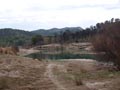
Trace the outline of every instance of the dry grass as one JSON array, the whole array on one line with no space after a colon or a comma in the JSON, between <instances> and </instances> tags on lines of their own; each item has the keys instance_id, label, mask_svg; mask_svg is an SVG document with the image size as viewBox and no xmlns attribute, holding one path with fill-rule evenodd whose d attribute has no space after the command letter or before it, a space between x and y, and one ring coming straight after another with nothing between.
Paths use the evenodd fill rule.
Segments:
<instances>
[{"instance_id":1,"label":"dry grass","mask_svg":"<svg viewBox=\"0 0 120 90\"><path fill-rule=\"evenodd\" d=\"M77 87L78 86L83 85L83 82L81 77L74 75L74 81Z\"/></svg>"},{"instance_id":2,"label":"dry grass","mask_svg":"<svg viewBox=\"0 0 120 90\"><path fill-rule=\"evenodd\" d=\"M120 72L115 72L117 71L111 72L109 70L105 69L102 68L98 70L97 67L98 67L94 61L59 61L61 62L55 61L51 61L47 62L35 60L29 59L31 58L26 58L15 56L4 55L0 55L0 90L58 90L58 88L56 86L50 78L45 76L46 68L50 63L54 64L53 68L50 68L53 70L51 70L54 75L56 80L65 88L68 90L98 90L105 88L105 90L119 90L120 88L119 83L120 85ZM107 82L109 83L100 84L103 82ZM89 85L87 86L87 83L89 83ZM53 77L52 77L53 79L55 78ZM96 85L97 83L97 87ZM88 86L90 86L89 88ZM92 89L91 88L92 86Z\"/></svg>"},{"instance_id":3,"label":"dry grass","mask_svg":"<svg viewBox=\"0 0 120 90\"><path fill-rule=\"evenodd\" d=\"M46 63L41 61L35 60L33 60L29 58L20 57L16 56L4 55L0 55L0 63L1 61L0 66L0 90L55 90L56 86L51 82L49 78L45 77L44 76L45 71L46 67Z\"/></svg>"},{"instance_id":4,"label":"dry grass","mask_svg":"<svg viewBox=\"0 0 120 90\"><path fill-rule=\"evenodd\" d=\"M119 84L120 80L120 72L113 71L109 71L108 67L99 69L99 70L96 68L100 67L99 64L93 63L92 65L91 62L87 62L83 63L82 61L68 61L67 63L67 61L63 63L57 63L57 65L61 65L61 64L65 66L67 72L61 72L61 70L58 70L63 68L57 67L54 69L54 73L57 77L58 79L61 83L62 84L70 90L96 90L102 89L109 90L120 90L117 88L120 88ZM81 88L82 86L82 89ZM84 86L84 89L83 88Z\"/></svg>"},{"instance_id":5,"label":"dry grass","mask_svg":"<svg viewBox=\"0 0 120 90\"><path fill-rule=\"evenodd\" d=\"M4 90L9 88L8 84L9 86L8 81L7 77L3 77L1 78L0 79L0 90Z\"/></svg>"}]
</instances>

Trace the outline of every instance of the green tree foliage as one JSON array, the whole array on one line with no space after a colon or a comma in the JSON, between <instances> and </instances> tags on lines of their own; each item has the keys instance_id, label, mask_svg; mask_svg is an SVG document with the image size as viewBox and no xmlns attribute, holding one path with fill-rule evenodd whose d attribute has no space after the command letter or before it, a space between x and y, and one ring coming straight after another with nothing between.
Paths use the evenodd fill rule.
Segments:
<instances>
[{"instance_id":1,"label":"green tree foliage","mask_svg":"<svg viewBox=\"0 0 120 90\"><path fill-rule=\"evenodd\" d=\"M37 35L33 37L32 38L32 45L42 45L44 42L44 40L42 36L41 35Z\"/></svg>"},{"instance_id":2,"label":"green tree foliage","mask_svg":"<svg viewBox=\"0 0 120 90\"><path fill-rule=\"evenodd\" d=\"M55 36L57 35L54 36L55 40L54 38L55 41L53 42L62 43L67 43L78 42L85 41L89 41L91 37L97 33L97 29L94 27L89 27L91 28L87 28L84 30L73 32L72 33L69 29L64 32L61 32L60 35Z\"/></svg>"},{"instance_id":3,"label":"green tree foliage","mask_svg":"<svg viewBox=\"0 0 120 90\"><path fill-rule=\"evenodd\" d=\"M21 30L8 28L3 28L5 29L0 29L0 46L22 46L27 44L30 43L31 39L31 37L35 35L36 34L34 34L30 32Z\"/></svg>"}]
</instances>

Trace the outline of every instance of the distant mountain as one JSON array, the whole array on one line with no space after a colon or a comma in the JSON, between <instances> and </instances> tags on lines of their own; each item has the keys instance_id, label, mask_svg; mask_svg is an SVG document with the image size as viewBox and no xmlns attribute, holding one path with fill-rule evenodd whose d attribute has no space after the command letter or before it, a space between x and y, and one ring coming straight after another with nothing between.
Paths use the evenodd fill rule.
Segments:
<instances>
[{"instance_id":1,"label":"distant mountain","mask_svg":"<svg viewBox=\"0 0 120 90\"><path fill-rule=\"evenodd\" d=\"M41 29L33 31L31 31L32 33L39 34L43 36L53 36L54 34L58 34L58 35L62 32L66 32L64 31L68 30L74 33L75 32L83 30L81 27L66 27L64 28L58 28L46 29L48 30L44 29Z\"/></svg>"},{"instance_id":2,"label":"distant mountain","mask_svg":"<svg viewBox=\"0 0 120 90\"><path fill-rule=\"evenodd\" d=\"M78 27L67 27L65 28L60 28L62 29L57 28L47 29L49 30L41 29L37 30L29 32L30 31L26 31L18 29L6 28L0 29L0 46L4 46L17 45L22 45L31 43L31 38L36 35L48 36L52 36L56 34L58 35L62 32L66 32L64 31L68 30L74 33L75 32L82 30L84 30L82 28Z\"/></svg>"},{"instance_id":3,"label":"distant mountain","mask_svg":"<svg viewBox=\"0 0 120 90\"><path fill-rule=\"evenodd\" d=\"M32 33L27 31L17 29L5 28L4 29L0 29L0 45L4 46L9 45L7 46L12 45L22 45L26 43L30 42L30 41L32 37L32 36L36 35Z\"/></svg>"},{"instance_id":4,"label":"distant mountain","mask_svg":"<svg viewBox=\"0 0 120 90\"><path fill-rule=\"evenodd\" d=\"M0 29L0 37L1 37L14 36L12 35L17 36L29 36L34 35L34 34L28 31L26 31L18 29L6 28L2 28L4 29Z\"/></svg>"}]
</instances>

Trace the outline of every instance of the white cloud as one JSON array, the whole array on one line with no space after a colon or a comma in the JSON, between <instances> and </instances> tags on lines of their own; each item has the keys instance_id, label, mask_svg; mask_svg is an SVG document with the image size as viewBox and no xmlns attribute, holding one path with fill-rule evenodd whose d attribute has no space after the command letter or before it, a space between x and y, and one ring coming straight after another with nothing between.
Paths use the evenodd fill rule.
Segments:
<instances>
[{"instance_id":1,"label":"white cloud","mask_svg":"<svg viewBox=\"0 0 120 90\"><path fill-rule=\"evenodd\" d=\"M0 27L2 28L6 27L19 28L30 30L42 28L62 27L69 26L78 26L85 27L108 19L115 18L120 18L120 4L119 0L0 0Z\"/></svg>"}]
</instances>

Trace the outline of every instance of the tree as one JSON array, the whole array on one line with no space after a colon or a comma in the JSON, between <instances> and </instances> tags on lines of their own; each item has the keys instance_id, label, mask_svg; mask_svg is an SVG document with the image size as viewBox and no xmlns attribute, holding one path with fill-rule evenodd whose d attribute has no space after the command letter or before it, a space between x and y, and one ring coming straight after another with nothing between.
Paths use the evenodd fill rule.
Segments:
<instances>
[{"instance_id":1,"label":"tree","mask_svg":"<svg viewBox=\"0 0 120 90\"><path fill-rule=\"evenodd\" d=\"M60 45L61 53L63 53L63 43L64 45L63 36L63 32L61 30L59 37L59 41Z\"/></svg>"},{"instance_id":2,"label":"tree","mask_svg":"<svg viewBox=\"0 0 120 90\"><path fill-rule=\"evenodd\" d=\"M100 31L95 37L93 41L93 44L95 51L100 52L104 52L103 57L106 62L113 62L113 63L118 69L119 71L120 69L120 21L118 20L117 19L114 23L112 19L112 22L108 21L105 22L101 27L102 27Z\"/></svg>"},{"instance_id":3,"label":"tree","mask_svg":"<svg viewBox=\"0 0 120 90\"><path fill-rule=\"evenodd\" d=\"M59 35L56 33L54 33L54 38L53 36L54 40L54 43L58 43L59 41L58 42Z\"/></svg>"},{"instance_id":4,"label":"tree","mask_svg":"<svg viewBox=\"0 0 120 90\"><path fill-rule=\"evenodd\" d=\"M42 45L44 42L44 40L42 36L41 35L37 35L33 37L32 38L32 45Z\"/></svg>"},{"instance_id":5,"label":"tree","mask_svg":"<svg viewBox=\"0 0 120 90\"><path fill-rule=\"evenodd\" d=\"M69 29L67 30L62 34L63 38L64 43L65 42L69 42L72 41L72 33Z\"/></svg>"}]
</instances>

